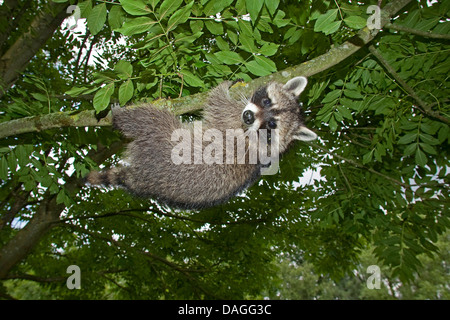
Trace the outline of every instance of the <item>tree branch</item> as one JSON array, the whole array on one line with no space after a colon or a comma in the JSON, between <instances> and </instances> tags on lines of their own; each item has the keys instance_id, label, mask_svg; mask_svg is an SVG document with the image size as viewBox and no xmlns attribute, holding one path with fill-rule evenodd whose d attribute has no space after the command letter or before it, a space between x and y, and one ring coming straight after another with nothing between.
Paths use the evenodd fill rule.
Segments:
<instances>
[{"instance_id":1,"label":"tree branch","mask_svg":"<svg viewBox=\"0 0 450 320\"><path fill-rule=\"evenodd\" d=\"M248 87L239 87L239 90L248 95L256 88L270 81L286 82L287 79L297 76L304 76L308 77L328 69L336 65L352 55L371 41L377 33L376 31L371 31L366 27L358 31L358 34L342 44L332 49L326 53L314 59L301 64L267 76L255 79L249 83ZM92 110L79 112L75 116L72 112L43 115L23 118L0 123L0 138L3 138L23 133L34 132L55 128L64 127L101 126L111 126L111 113L99 121L95 118L95 114ZM158 107L165 108L170 110L177 115L194 112L200 110L207 100L208 92L204 92L185 97L169 100L158 100L153 103ZM381 12L381 26L384 26L397 12L412 0L398 0L390 3L385 6Z\"/></svg>"},{"instance_id":2,"label":"tree branch","mask_svg":"<svg viewBox=\"0 0 450 320\"><path fill-rule=\"evenodd\" d=\"M450 35L443 34L439 34L420 30L407 27L390 23L387 23L385 27L395 30L409 33L424 37L435 39L441 39L450 40Z\"/></svg>"},{"instance_id":3,"label":"tree branch","mask_svg":"<svg viewBox=\"0 0 450 320\"><path fill-rule=\"evenodd\" d=\"M0 59L0 98L4 95L9 88L13 85L18 78L20 74L26 67L31 60L68 15L66 11L68 3L64 4L55 3L50 1L46 7L37 16L30 25L28 32L22 34Z\"/></svg>"},{"instance_id":4,"label":"tree branch","mask_svg":"<svg viewBox=\"0 0 450 320\"><path fill-rule=\"evenodd\" d=\"M309 142L308 144L317 149L319 149L329 154L354 166L354 167L363 169L380 176L389 181L405 188L405 190L410 191L411 191L411 186L396 179L370 168L363 165L354 160L346 158L333 152L330 150L317 144Z\"/></svg>"},{"instance_id":5,"label":"tree branch","mask_svg":"<svg viewBox=\"0 0 450 320\"><path fill-rule=\"evenodd\" d=\"M9 275L4 279L11 279L28 280L42 283L46 283L61 282L66 281L67 277L54 277L46 278L28 274L17 274L15 275Z\"/></svg>"},{"instance_id":6,"label":"tree branch","mask_svg":"<svg viewBox=\"0 0 450 320\"><path fill-rule=\"evenodd\" d=\"M381 54L373 45L369 45L369 50L377 59L383 66L393 77L406 91L417 103L421 107L416 107L423 113L427 114L429 116L437 119L444 123L448 124L449 120L435 111L431 110L430 106L428 106L426 102L421 99L417 94L400 76Z\"/></svg>"},{"instance_id":7,"label":"tree branch","mask_svg":"<svg viewBox=\"0 0 450 320\"><path fill-rule=\"evenodd\" d=\"M191 274L191 272L200 272L197 270L193 270L185 268L176 263L169 261L166 259L150 252L151 251L144 251L135 247L132 247L122 242L109 237L107 237L101 234L91 232L82 228L70 224L66 224L69 228L91 236L95 238L110 242L111 243L120 248L125 248L129 251L133 251L144 256L152 261L157 261L182 274L193 286L197 288L205 294L211 297L215 297L215 295L211 292L201 286L198 279L194 278Z\"/></svg>"},{"instance_id":8,"label":"tree branch","mask_svg":"<svg viewBox=\"0 0 450 320\"><path fill-rule=\"evenodd\" d=\"M74 114L71 112L51 113L46 115L33 116L12 120L6 122L0 123L0 138L3 138L29 132L38 132L55 128L89 126L100 126L111 125L111 119L109 116L102 119L100 121L96 119L94 110L87 110L89 111L84 111Z\"/></svg>"},{"instance_id":9,"label":"tree branch","mask_svg":"<svg viewBox=\"0 0 450 320\"><path fill-rule=\"evenodd\" d=\"M64 204L58 204L56 200L56 194L54 195L46 195L30 221L26 225L23 229L19 230L16 235L7 242L4 246L0 248L0 279L5 278L11 269L29 254L34 247L47 232L59 223L59 217L61 213L65 208ZM108 148L100 148L96 151L92 150L88 155L92 160L99 164L103 162L109 157L117 152L123 145L122 141L113 142ZM80 182L75 175L67 179L64 187L70 194L74 194L79 190Z\"/></svg>"}]
</instances>

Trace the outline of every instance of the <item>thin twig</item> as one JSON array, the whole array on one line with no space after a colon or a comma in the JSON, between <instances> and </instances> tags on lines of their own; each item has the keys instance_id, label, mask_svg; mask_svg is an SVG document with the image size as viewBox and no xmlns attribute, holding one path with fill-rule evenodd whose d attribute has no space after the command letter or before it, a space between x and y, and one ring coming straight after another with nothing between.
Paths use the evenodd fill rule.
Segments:
<instances>
[{"instance_id":1,"label":"thin twig","mask_svg":"<svg viewBox=\"0 0 450 320\"><path fill-rule=\"evenodd\" d=\"M424 31L403 26L390 23L389 23L385 25L387 28L399 31L405 32L424 37L435 39L441 39L450 40L450 35L444 34L439 34L426 31Z\"/></svg>"},{"instance_id":2,"label":"thin twig","mask_svg":"<svg viewBox=\"0 0 450 320\"><path fill-rule=\"evenodd\" d=\"M430 108L425 101L422 100L417 94L400 76L395 70L381 54L373 45L369 45L369 50L377 59L388 72L405 90L413 99L417 102L418 106L414 106L422 112L447 124L449 123L449 119L446 118Z\"/></svg>"},{"instance_id":3,"label":"thin twig","mask_svg":"<svg viewBox=\"0 0 450 320\"><path fill-rule=\"evenodd\" d=\"M342 156L337 154L326 148L321 146L314 143L307 143L310 145L315 148L319 149L329 154L354 166L358 168L361 168L380 176L392 182L405 188L405 189L410 191L411 187L411 186L396 179L370 168L363 165L354 160L346 158Z\"/></svg>"}]
</instances>

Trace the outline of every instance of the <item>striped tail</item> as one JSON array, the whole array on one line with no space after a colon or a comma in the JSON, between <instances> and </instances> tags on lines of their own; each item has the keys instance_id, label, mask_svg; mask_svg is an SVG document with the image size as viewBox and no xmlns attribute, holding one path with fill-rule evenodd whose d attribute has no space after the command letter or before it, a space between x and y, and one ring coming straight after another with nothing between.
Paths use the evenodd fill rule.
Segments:
<instances>
[{"instance_id":1,"label":"striped tail","mask_svg":"<svg viewBox=\"0 0 450 320\"><path fill-rule=\"evenodd\" d=\"M97 172L98 171L93 171L88 174L86 178L87 182L92 185L113 186L123 186L125 182L125 170L122 168L118 168L114 167L105 171Z\"/></svg>"}]
</instances>

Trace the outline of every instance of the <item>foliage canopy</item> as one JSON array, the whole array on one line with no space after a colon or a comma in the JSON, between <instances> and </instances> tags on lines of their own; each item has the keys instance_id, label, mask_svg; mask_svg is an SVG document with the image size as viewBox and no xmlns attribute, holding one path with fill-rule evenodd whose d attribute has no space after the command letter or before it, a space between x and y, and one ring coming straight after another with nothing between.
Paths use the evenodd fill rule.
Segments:
<instances>
[{"instance_id":1,"label":"foliage canopy","mask_svg":"<svg viewBox=\"0 0 450 320\"><path fill-rule=\"evenodd\" d=\"M398 0L382 1L383 30L370 32L366 27L368 6L381 1L209 0L17 1L4 1L0 8L0 85L0 157L0 279L5 280L0 290L3 297L24 298L31 296L14 289L14 284L38 283L29 290L37 290L36 297L67 298L134 298L157 299L196 298L259 298L275 285L282 256L333 279L341 279L360 265L361 253L373 248L372 264L383 266L384 276L406 283L421 279L423 255L435 260L438 249L436 243L449 227L448 190L449 97L450 1ZM102 190L85 187L81 180L89 171L117 163L124 143L121 136L110 128L106 115L111 103L126 104L152 100L189 120L200 115L198 103L208 90L225 79L242 79L251 84L309 61L305 66L324 64L320 72L306 72L310 84L301 97L309 124L320 136L318 143L298 144L281 160L280 174L264 177L258 184L223 206L196 212L175 211L150 200L136 199L120 190ZM82 290L67 290L67 266L78 265L82 272ZM64 23L69 5L76 5L74 13L86 21L87 31L75 31ZM335 63L321 57L335 49L355 46L357 50ZM361 33L371 37L366 43L358 40Z\"/></svg>"}]
</instances>

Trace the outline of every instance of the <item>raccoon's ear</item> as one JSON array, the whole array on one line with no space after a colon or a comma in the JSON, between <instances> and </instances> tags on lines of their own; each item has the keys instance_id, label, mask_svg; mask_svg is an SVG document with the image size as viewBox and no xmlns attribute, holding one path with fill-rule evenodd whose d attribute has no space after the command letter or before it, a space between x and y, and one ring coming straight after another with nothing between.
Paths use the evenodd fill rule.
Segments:
<instances>
[{"instance_id":1,"label":"raccoon's ear","mask_svg":"<svg viewBox=\"0 0 450 320\"><path fill-rule=\"evenodd\" d=\"M306 141L311 141L317 139L318 135L309 129L303 126L301 126L298 131L294 134L293 138L297 140Z\"/></svg>"},{"instance_id":2,"label":"raccoon's ear","mask_svg":"<svg viewBox=\"0 0 450 320\"><path fill-rule=\"evenodd\" d=\"M289 91L293 93L297 97L302 93L305 88L307 84L307 79L304 77L301 76L293 78L286 83L283 87L286 91Z\"/></svg>"}]
</instances>

